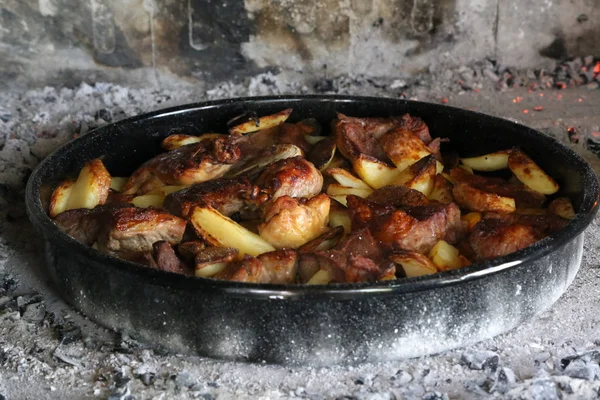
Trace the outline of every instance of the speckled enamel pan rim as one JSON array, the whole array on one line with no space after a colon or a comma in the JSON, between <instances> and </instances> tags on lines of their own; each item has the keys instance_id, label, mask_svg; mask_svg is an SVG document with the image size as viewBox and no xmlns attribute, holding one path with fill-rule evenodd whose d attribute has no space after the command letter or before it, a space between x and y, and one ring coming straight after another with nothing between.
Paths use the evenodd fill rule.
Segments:
<instances>
[{"instance_id":1,"label":"speckled enamel pan rim","mask_svg":"<svg viewBox=\"0 0 600 400\"><path fill-rule=\"evenodd\" d=\"M535 130L508 120L481 113L443 105L390 98L332 95L307 95L303 96L278 96L248 97L196 103L169 108L133 117L97 129L62 146L41 162L31 175L26 188L26 207L32 223L47 238L60 241L62 245L93 260L130 274L131 279L144 279L150 284L209 294L219 294L238 297L288 300L325 297L334 300L358 299L364 296L383 296L422 291L458 284L526 265L555 251L578 237L590 223L598 210L599 186L595 172L583 158L554 139ZM583 179L584 192L578 216L562 230L527 248L499 258L459 269L422 277L370 283L314 285L281 285L242 283L184 276L177 274L155 270L104 254L75 240L60 230L47 215L42 206L40 190L45 172L73 151L91 141L102 137L108 126L115 128L122 124L157 118L169 118L181 113L213 109L217 112L221 106L237 103L247 106L280 103L283 108L306 100L340 103L364 103L367 108L383 102L398 105L416 104L421 107L433 107L457 117L484 119L501 126L515 125L526 135L537 135L543 148L553 148L563 154L567 162L576 166Z\"/></svg>"}]
</instances>

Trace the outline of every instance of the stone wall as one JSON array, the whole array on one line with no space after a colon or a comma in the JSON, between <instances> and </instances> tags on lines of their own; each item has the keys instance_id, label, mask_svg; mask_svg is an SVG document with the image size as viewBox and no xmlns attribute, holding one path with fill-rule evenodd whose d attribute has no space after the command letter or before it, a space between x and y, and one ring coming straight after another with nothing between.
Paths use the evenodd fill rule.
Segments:
<instances>
[{"instance_id":1,"label":"stone wall","mask_svg":"<svg viewBox=\"0 0 600 400\"><path fill-rule=\"evenodd\" d=\"M22 84L36 85L58 83L70 85L85 81L108 80L136 85L172 85L183 82L197 84L240 78L266 70L287 70L300 71L308 76L362 75L404 77L432 68L462 64L489 57L508 65L523 67L538 66L549 59L591 54L600 55L600 0L158 0L0 0L0 87Z\"/></svg>"}]
</instances>

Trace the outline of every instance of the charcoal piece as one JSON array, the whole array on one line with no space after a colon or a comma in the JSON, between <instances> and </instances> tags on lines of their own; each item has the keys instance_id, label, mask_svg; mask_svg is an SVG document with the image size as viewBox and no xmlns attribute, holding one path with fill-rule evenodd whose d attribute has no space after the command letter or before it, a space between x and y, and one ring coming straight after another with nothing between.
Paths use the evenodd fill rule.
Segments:
<instances>
[{"instance_id":1,"label":"charcoal piece","mask_svg":"<svg viewBox=\"0 0 600 400\"><path fill-rule=\"evenodd\" d=\"M117 371L114 375L113 377L115 384L116 388L122 388L126 386L129 382L130 378L124 375L121 371Z\"/></svg>"},{"instance_id":2,"label":"charcoal piece","mask_svg":"<svg viewBox=\"0 0 600 400\"><path fill-rule=\"evenodd\" d=\"M516 383L516 378L514 372L510 368L504 367L503 368L499 368L494 376L492 384L490 388L490 393L496 393L504 394L514 387Z\"/></svg>"},{"instance_id":3,"label":"charcoal piece","mask_svg":"<svg viewBox=\"0 0 600 400\"><path fill-rule=\"evenodd\" d=\"M45 307L43 303L39 302L40 303L35 303L25 306L22 314L22 318L26 321L34 323L39 323L44 319L45 313Z\"/></svg>"},{"instance_id":4,"label":"charcoal piece","mask_svg":"<svg viewBox=\"0 0 600 400\"><path fill-rule=\"evenodd\" d=\"M139 375L138 377L142 382L145 386L149 386L153 385L156 379L156 377L155 373L150 372L146 372L146 373Z\"/></svg>"},{"instance_id":5,"label":"charcoal piece","mask_svg":"<svg viewBox=\"0 0 600 400\"><path fill-rule=\"evenodd\" d=\"M592 138L588 138L587 141L587 148L593 153L599 157L600 157L600 142Z\"/></svg>"},{"instance_id":6,"label":"charcoal piece","mask_svg":"<svg viewBox=\"0 0 600 400\"><path fill-rule=\"evenodd\" d=\"M0 278L0 295L4 295L9 293L13 291L17 288L18 283L17 281L12 275L8 274L3 274Z\"/></svg>"},{"instance_id":7,"label":"charcoal piece","mask_svg":"<svg viewBox=\"0 0 600 400\"><path fill-rule=\"evenodd\" d=\"M182 372L178 374L175 378L175 383L177 388L180 389L184 388L184 387L188 388L192 386L196 383L194 377L186 371L182 371Z\"/></svg>"},{"instance_id":8,"label":"charcoal piece","mask_svg":"<svg viewBox=\"0 0 600 400\"><path fill-rule=\"evenodd\" d=\"M449 396L447 394L438 392L427 392L429 393L425 393L422 398L424 400L448 400L449 398Z\"/></svg>"},{"instance_id":9,"label":"charcoal piece","mask_svg":"<svg viewBox=\"0 0 600 400\"><path fill-rule=\"evenodd\" d=\"M493 371L497 369L499 361L499 357L496 353L489 351L485 351L469 350L464 352L461 356L461 362L468 367L473 370L478 370L489 369Z\"/></svg>"},{"instance_id":10,"label":"charcoal piece","mask_svg":"<svg viewBox=\"0 0 600 400\"><path fill-rule=\"evenodd\" d=\"M321 78L315 82L314 87L315 91L319 93L335 91L335 88L333 80L328 78Z\"/></svg>"},{"instance_id":11,"label":"charcoal piece","mask_svg":"<svg viewBox=\"0 0 600 400\"><path fill-rule=\"evenodd\" d=\"M57 325L56 328L58 338L63 345L67 345L75 342L82 339L82 335L81 328L73 323L71 320L64 325Z\"/></svg>"},{"instance_id":12,"label":"charcoal piece","mask_svg":"<svg viewBox=\"0 0 600 400\"><path fill-rule=\"evenodd\" d=\"M112 112L111 114L110 110L104 109L99 109L95 114L94 119L95 117L95 120L101 119L107 122L111 122L113 118L112 117Z\"/></svg>"}]
</instances>

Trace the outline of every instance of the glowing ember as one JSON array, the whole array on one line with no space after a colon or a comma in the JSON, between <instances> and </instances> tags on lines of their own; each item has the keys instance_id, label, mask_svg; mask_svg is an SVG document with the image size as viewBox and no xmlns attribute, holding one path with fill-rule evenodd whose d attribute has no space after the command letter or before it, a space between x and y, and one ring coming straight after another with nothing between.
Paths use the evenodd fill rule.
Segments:
<instances>
[{"instance_id":1,"label":"glowing ember","mask_svg":"<svg viewBox=\"0 0 600 400\"><path fill-rule=\"evenodd\" d=\"M567 130L568 137L571 142L574 143L578 143L579 141L579 137L575 128L576 127L569 127Z\"/></svg>"},{"instance_id":2,"label":"glowing ember","mask_svg":"<svg viewBox=\"0 0 600 400\"><path fill-rule=\"evenodd\" d=\"M441 100L443 104L449 103L448 102L448 98L444 98Z\"/></svg>"},{"instance_id":3,"label":"glowing ember","mask_svg":"<svg viewBox=\"0 0 600 400\"><path fill-rule=\"evenodd\" d=\"M597 62L594 68L594 74L600 74L600 61L598 62Z\"/></svg>"},{"instance_id":4,"label":"glowing ember","mask_svg":"<svg viewBox=\"0 0 600 400\"><path fill-rule=\"evenodd\" d=\"M593 132L592 130L591 135L596 138L600 138L600 132L594 131Z\"/></svg>"},{"instance_id":5,"label":"glowing ember","mask_svg":"<svg viewBox=\"0 0 600 400\"><path fill-rule=\"evenodd\" d=\"M542 97L544 96L544 93L539 93L539 96Z\"/></svg>"},{"instance_id":6,"label":"glowing ember","mask_svg":"<svg viewBox=\"0 0 600 400\"><path fill-rule=\"evenodd\" d=\"M563 94L558 94L557 96L557 100L561 100L563 96L561 95Z\"/></svg>"},{"instance_id":7,"label":"glowing ember","mask_svg":"<svg viewBox=\"0 0 600 400\"><path fill-rule=\"evenodd\" d=\"M543 111L544 109L544 107L542 106L535 106L534 109L536 111Z\"/></svg>"},{"instance_id":8,"label":"glowing ember","mask_svg":"<svg viewBox=\"0 0 600 400\"><path fill-rule=\"evenodd\" d=\"M514 104L515 103L518 103L522 101L522 97L518 96L512 100Z\"/></svg>"},{"instance_id":9,"label":"glowing ember","mask_svg":"<svg viewBox=\"0 0 600 400\"><path fill-rule=\"evenodd\" d=\"M582 98L578 98L578 102L582 102L584 100Z\"/></svg>"},{"instance_id":10,"label":"glowing ember","mask_svg":"<svg viewBox=\"0 0 600 400\"><path fill-rule=\"evenodd\" d=\"M523 111L521 111L525 114L528 114L529 112L529 110L527 109L523 109Z\"/></svg>"}]
</instances>

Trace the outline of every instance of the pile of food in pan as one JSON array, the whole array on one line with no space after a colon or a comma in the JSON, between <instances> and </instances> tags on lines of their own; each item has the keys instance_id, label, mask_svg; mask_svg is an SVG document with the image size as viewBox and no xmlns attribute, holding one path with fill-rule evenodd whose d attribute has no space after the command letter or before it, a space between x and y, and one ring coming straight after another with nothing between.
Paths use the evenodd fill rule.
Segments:
<instances>
[{"instance_id":1,"label":"pile of food in pan","mask_svg":"<svg viewBox=\"0 0 600 400\"><path fill-rule=\"evenodd\" d=\"M426 123L412 115L384 118L356 118L340 114L326 127L311 118L294 123L287 122L291 109L261 117L249 112L229 122L228 134L206 133L200 136L170 135L161 143L165 151L141 165L130 177L112 177L98 158L87 163L75 179L62 181L52 194L49 212L55 223L70 236L105 253L157 269L199 277L245 282L283 284L317 284L392 280L447 271L508 254L524 248L563 228L576 215L569 198L555 196L559 185L522 151L516 148L464 159L454 152L440 153L444 138L432 139Z\"/></svg>"}]
</instances>

